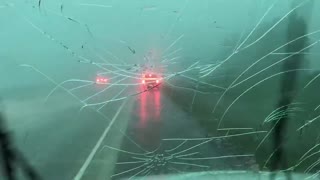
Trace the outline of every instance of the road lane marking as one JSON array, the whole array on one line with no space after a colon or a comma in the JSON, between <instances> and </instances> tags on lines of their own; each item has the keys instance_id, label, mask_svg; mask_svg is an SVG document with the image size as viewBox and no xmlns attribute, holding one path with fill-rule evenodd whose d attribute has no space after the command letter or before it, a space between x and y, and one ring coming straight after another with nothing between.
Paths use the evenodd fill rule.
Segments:
<instances>
[{"instance_id":1,"label":"road lane marking","mask_svg":"<svg viewBox=\"0 0 320 180\"><path fill-rule=\"evenodd\" d=\"M74 180L80 180L83 176L85 172L92 160L98 149L108 133L110 131L111 127L114 123L124 106L127 101L123 101L123 102L120 107L117 111L113 118L106 129L105 130L99 139L89 155L86 160L82 166L79 171L74 178Z\"/></svg>"}]
</instances>

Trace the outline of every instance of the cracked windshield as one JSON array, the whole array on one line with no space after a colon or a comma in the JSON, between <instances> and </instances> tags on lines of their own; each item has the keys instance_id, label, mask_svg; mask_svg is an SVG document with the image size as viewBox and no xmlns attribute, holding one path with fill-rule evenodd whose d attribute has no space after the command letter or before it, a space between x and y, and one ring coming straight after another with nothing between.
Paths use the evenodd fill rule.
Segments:
<instances>
[{"instance_id":1,"label":"cracked windshield","mask_svg":"<svg viewBox=\"0 0 320 180\"><path fill-rule=\"evenodd\" d=\"M320 98L319 94L320 80L320 12L320 1L315 0L122 0L0 0L0 180L79 180L160 179L238 179L282 179L287 180L320 179Z\"/></svg>"}]
</instances>

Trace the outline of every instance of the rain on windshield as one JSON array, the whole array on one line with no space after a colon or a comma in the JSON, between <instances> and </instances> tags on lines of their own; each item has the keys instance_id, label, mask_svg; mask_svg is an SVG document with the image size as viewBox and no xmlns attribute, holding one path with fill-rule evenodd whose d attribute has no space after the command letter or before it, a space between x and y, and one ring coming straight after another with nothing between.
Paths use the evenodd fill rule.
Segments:
<instances>
[{"instance_id":1,"label":"rain on windshield","mask_svg":"<svg viewBox=\"0 0 320 180\"><path fill-rule=\"evenodd\" d=\"M320 171L320 100L319 91L320 25L317 21L320 15L316 10L320 8L320 2L315 0L180 0L104 0L22 0L1 0L0 5L0 96L1 100L0 119L0 179L96 180L105 179L197 179L206 178L271 179L279 177L286 179L318 179Z\"/></svg>"}]
</instances>

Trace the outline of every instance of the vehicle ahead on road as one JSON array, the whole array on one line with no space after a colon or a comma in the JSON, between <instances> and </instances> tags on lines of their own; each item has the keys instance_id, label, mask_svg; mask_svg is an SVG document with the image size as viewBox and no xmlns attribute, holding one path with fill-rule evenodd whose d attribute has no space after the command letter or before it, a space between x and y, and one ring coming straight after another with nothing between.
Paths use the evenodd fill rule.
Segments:
<instances>
[{"instance_id":1,"label":"vehicle ahead on road","mask_svg":"<svg viewBox=\"0 0 320 180\"><path fill-rule=\"evenodd\" d=\"M107 78L100 75L97 75L96 78L95 82L97 83L95 84L106 84L108 80L107 79Z\"/></svg>"},{"instance_id":2,"label":"vehicle ahead on road","mask_svg":"<svg viewBox=\"0 0 320 180\"><path fill-rule=\"evenodd\" d=\"M162 78L161 76L155 73L145 73L147 74L142 74L142 80L141 80L143 85L149 89L157 87L161 84Z\"/></svg>"}]
</instances>

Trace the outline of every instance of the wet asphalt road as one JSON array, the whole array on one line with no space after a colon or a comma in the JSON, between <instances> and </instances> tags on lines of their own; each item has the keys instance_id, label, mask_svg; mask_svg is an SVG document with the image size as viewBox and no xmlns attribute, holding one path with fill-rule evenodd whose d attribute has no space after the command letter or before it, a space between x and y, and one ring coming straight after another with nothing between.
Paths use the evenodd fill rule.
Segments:
<instances>
[{"instance_id":1,"label":"wet asphalt road","mask_svg":"<svg viewBox=\"0 0 320 180\"><path fill-rule=\"evenodd\" d=\"M26 157L43 178L51 180L90 179L117 179L148 175L202 171L208 170L243 169L250 169L254 162L254 157L250 156L243 157L214 159L216 156L245 155L225 139L203 140L192 140L194 138L207 138L207 132L188 111L189 105L182 107L173 102L172 97L176 94L164 85L159 88L128 99L126 102L120 101L109 103L100 114L89 109L79 111L79 103L63 91L59 91L52 96L48 102L44 102L43 100L48 91L39 87L37 93L24 90L20 92L20 97L5 99L9 129L13 131L16 147L21 150ZM186 138L191 140L176 140L171 138ZM19 109L19 115L12 110ZM22 97L23 101L17 101Z\"/></svg>"},{"instance_id":2,"label":"wet asphalt road","mask_svg":"<svg viewBox=\"0 0 320 180\"><path fill-rule=\"evenodd\" d=\"M163 85L159 89L155 89L130 99L119 115L115 124L100 147L101 151L97 153L86 173L84 173L84 179L96 178L97 179L114 179L131 178L141 176L176 173L205 171L210 170L235 170L252 169L255 163L253 154L245 154L239 150L226 139L217 139L211 140L205 139L197 140L194 138L208 138L207 133L205 128L200 126L196 118L188 111L189 105L182 107L172 101L173 91L170 91L170 87ZM231 155L244 155L244 157L226 157Z\"/></svg>"}]
</instances>

